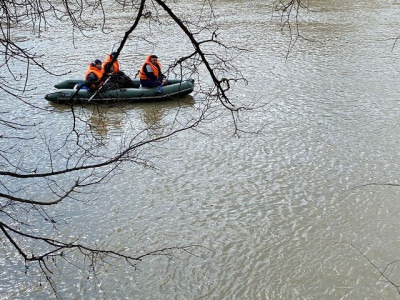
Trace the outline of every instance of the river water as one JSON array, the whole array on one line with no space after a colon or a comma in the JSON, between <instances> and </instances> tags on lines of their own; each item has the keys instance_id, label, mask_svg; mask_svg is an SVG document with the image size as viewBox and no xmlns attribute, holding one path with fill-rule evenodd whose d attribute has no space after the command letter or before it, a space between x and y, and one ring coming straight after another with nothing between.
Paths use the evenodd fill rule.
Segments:
<instances>
[{"instance_id":1,"label":"river water","mask_svg":"<svg viewBox=\"0 0 400 300\"><path fill-rule=\"evenodd\" d=\"M261 0L244 1L215 1L214 11L221 26L221 36L230 43L250 50L234 61L248 80L248 85L237 83L230 95L236 103L257 105L257 109L241 114L241 128L252 133L235 137L231 116L221 108L196 130L185 131L158 145L147 148L143 156L154 163L156 170L130 164L87 197L88 202L67 202L57 211L67 222L59 227L62 233L86 242L136 254L172 246L198 245L189 252L174 251L175 257L156 256L142 260L136 272L124 264L99 266L97 283L84 271L73 271L61 263L65 276L58 276L56 284L64 299L394 299L400 295L394 285L400 284L400 236L400 187L391 184L399 184L400 147L399 88L400 44L395 43L400 25L400 1L312 1L309 12L302 14L299 25L301 35L286 59L290 40L287 31L283 31L278 20L271 18L271 4ZM154 135L163 130L178 113L185 120L197 115L202 104L202 95L194 93L183 102L132 105L122 110L115 108L99 112L94 108L83 108L97 128L97 134L106 140L117 141L119 136L144 125L152 126ZM37 49L46 51L46 59L58 72L73 70L67 77L81 76L87 62L97 53L106 53L118 39L100 43L104 37L93 35L76 41L75 47L67 47L63 37L71 37L63 26L44 34L34 42ZM48 104L42 97L49 87L62 79L32 73L31 78L39 87L33 92L34 104L45 111L31 107L23 111L14 103L2 103L3 109L13 111L15 118L25 117L39 122L56 141L71 129L71 110L62 106ZM25 268L14 254L1 251L0 299L41 299L54 297L48 285L39 286L40 278L33 269L24 274ZM173 29L154 39L153 51L158 53L165 66L184 53L190 45L180 41ZM131 38L119 59L124 68L133 74L147 52L148 44ZM180 8L182 13L188 12L194 16L200 11L201 3L194 2ZM116 22L114 30L126 31L126 22ZM387 266L385 273L393 284L378 274Z\"/></svg>"}]
</instances>

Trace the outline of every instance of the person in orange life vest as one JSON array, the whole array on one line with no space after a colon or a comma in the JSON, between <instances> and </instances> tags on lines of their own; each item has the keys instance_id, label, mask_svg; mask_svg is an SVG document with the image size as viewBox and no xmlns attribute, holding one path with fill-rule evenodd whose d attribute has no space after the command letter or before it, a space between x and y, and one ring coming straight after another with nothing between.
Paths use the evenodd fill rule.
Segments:
<instances>
[{"instance_id":1,"label":"person in orange life vest","mask_svg":"<svg viewBox=\"0 0 400 300\"><path fill-rule=\"evenodd\" d=\"M111 61L117 56L117 52L111 52L102 63L102 68L105 72L109 73L116 74L120 71L120 66L118 61L116 58L112 65L110 65Z\"/></svg>"},{"instance_id":2,"label":"person in orange life vest","mask_svg":"<svg viewBox=\"0 0 400 300\"><path fill-rule=\"evenodd\" d=\"M84 77L85 81L83 85L87 86L88 90L93 92L94 91L102 84L102 80L101 82L103 76L102 63L99 59L97 59L92 63L90 63Z\"/></svg>"},{"instance_id":3,"label":"person in orange life vest","mask_svg":"<svg viewBox=\"0 0 400 300\"><path fill-rule=\"evenodd\" d=\"M162 90L162 85L165 85L167 82L166 76L161 72L161 65L156 55L148 55L139 72L140 83L144 87L152 88L155 87L161 92Z\"/></svg>"},{"instance_id":4,"label":"person in orange life vest","mask_svg":"<svg viewBox=\"0 0 400 300\"><path fill-rule=\"evenodd\" d=\"M116 52L111 52L106 58L103 63L102 66L103 71L106 72L106 77L107 75L111 76L110 84L111 84L116 88L125 88L134 87L134 84L130 77L120 70L120 65L116 57L118 53ZM111 61L115 58L116 58L112 65L111 66Z\"/></svg>"}]
</instances>

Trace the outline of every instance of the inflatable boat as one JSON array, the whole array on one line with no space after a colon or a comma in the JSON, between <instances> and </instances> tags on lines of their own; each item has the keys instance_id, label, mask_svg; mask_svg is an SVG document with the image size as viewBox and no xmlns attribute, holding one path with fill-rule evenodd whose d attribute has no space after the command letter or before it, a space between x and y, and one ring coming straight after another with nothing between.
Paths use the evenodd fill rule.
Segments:
<instances>
[{"instance_id":1,"label":"inflatable boat","mask_svg":"<svg viewBox=\"0 0 400 300\"><path fill-rule=\"evenodd\" d=\"M178 98L190 94L194 88L194 79L168 79L167 85L162 86L161 90L154 88L145 88L140 85L140 79L133 79L133 87L116 89L102 90L101 89L97 92L90 92L89 90L76 87L83 84L83 80L68 79L55 85L56 91L48 94L44 98L50 102L60 104L91 103L96 104L119 103L145 102L150 101L158 101Z\"/></svg>"}]
</instances>

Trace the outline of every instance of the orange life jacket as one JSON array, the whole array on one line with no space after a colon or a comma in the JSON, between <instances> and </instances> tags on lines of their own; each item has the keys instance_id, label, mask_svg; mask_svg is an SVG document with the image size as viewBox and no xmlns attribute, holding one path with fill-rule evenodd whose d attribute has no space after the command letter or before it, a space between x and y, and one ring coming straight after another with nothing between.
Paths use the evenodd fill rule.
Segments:
<instances>
[{"instance_id":1,"label":"orange life jacket","mask_svg":"<svg viewBox=\"0 0 400 300\"><path fill-rule=\"evenodd\" d=\"M84 77L85 81L90 73L94 73L97 76L98 82L100 81L103 75L103 69L100 70L96 67L91 64L93 63L90 63Z\"/></svg>"},{"instance_id":2,"label":"orange life jacket","mask_svg":"<svg viewBox=\"0 0 400 300\"><path fill-rule=\"evenodd\" d=\"M90 89L95 89L102 84L102 81L101 81L103 74L103 69L100 70L96 67L91 64L93 63L90 63L84 77L85 80L85 82L90 73L94 73L96 75L97 79L97 81L91 84L92 85L87 87Z\"/></svg>"},{"instance_id":3,"label":"orange life jacket","mask_svg":"<svg viewBox=\"0 0 400 300\"><path fill-rule=\"evenodd\" d=\"M112 71L115 75L116 74L118 73L120 69L119 63L116 59L113 64L110 70L108 71ZM105 72L106 68L107 64L109 64L111 61L112 60L111 55L107 55L107 56L102 65L102 68Z\"/></svg>"},{"instance_id":4,"label":"orange life jacket","mask_svg":"<svg viewBox=\"0 0 400 300\"><path fill-rule=\"evenodd\" d=\"M149 80L149 79L146 74L145 69L146 65L149 65L152 69L154 75L158 78L161 71L161 64L158 60L155 66L150 60L151 55L148 55L146 58L145 62L143 63L141 68L139 72L139 78L143 80Z\"/></svg>"}]
</instances>

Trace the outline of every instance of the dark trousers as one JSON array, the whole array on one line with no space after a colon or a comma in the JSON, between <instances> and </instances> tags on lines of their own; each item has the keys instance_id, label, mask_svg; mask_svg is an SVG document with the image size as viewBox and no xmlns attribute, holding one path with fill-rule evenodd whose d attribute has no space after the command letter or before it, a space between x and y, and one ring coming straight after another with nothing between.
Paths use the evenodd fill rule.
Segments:
<instances>
[{"instance_id":1,"label":"dark trousers","mask_svg":"<svg viewBox=\"0 0 400 300\"><path fill-rule=\"evenodd\" d=\"M157 87L162 85L162 82L159 80L140 80L140 82L143 87L152 88Z\"/></svg>"}]
</instances>

